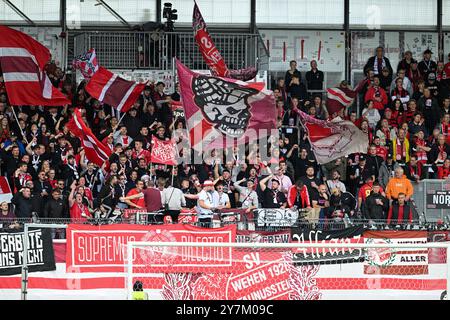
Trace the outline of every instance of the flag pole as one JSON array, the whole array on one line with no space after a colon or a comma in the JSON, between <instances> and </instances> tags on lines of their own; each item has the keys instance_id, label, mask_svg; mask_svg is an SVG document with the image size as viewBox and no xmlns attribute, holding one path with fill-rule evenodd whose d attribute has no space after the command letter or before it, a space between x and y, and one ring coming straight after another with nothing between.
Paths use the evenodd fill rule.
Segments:
<instances>
[{"instance_id":1,"label":"flag pole","mask_svg":"<svg viewBox=\"0 0 450 320\"><path fill-rule=\"evenodd\" d=\"M11 106L11 108L13 112L15 118L19 129L22 135L22 136L25 140L28 145L29 143L29 142L26 137L26 136L22 130L22 127L21 129L20 124L17 116L13 106Z\"/></svg>"},{"instance_id":2,"label":"flag pole","mask_svg":"<svg viewBox=\"0 0 450 320\"><path fill-rule=\"evenodd\" d=\"M126 112L124 112L122 116L119 118L116 129L114 130L113 135L117 130L117 129L119 126L122 120L126 114ZM120 114L120 113L118 110L117 112Z\"/></svg>"}]
</instances>

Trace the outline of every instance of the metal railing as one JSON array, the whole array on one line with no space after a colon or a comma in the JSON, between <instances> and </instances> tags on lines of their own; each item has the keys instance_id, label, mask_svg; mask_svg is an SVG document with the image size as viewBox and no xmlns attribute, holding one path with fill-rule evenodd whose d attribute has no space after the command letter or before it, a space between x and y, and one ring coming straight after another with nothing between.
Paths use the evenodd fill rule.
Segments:
<instances>
[{"instance_id":1,"label":"metal railing","mask_svg":"<svg viewBox=\"0 0 450 320\"><path fill-rule=\"evenodd\" d=\"M147 69L172 70L173 57L177 57L190 68L196 70L204 70L208 69L197 46L192 32L109 32L95 31L82 33L74 35L74 56L78 55L92 48L96 48L98 63L106 68L117 69ZM227 64L228 68L235 69L258 65L261 70L268 70L269 64L269 56L259 34L225 33L211 34L216 46L221 53Z\"/></svg>"}]
</instances>

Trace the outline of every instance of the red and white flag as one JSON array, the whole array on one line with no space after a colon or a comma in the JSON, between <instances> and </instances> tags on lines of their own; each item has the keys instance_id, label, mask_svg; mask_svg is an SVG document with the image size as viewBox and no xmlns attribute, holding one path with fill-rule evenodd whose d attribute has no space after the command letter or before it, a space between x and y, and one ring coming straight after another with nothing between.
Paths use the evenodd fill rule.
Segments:
<instances>
[{"instance_id":1,"label":"red and white flag","mask_svg":"<svg viewBox=\"0 0 450 320\"><path fill-rule=\"evenodd\" d=\"M138 83L126 80L113 73L105 68L99 67L98 71L93 76L85 88L90 95L96 99L115 108L121 112L127 112L132 107L134 103L145 88L145 83Z\"/></svg>"},{"instance_id":2,"label":"red and white flag","mask_svg":"<svg viewBox=\"0 0 450 320\"><path fill-rule=\"evenodd\" d=\"M198 151L229 147L230 145L242 144L276 134L276 110L273 92L266 90L263 83L247 83L237 80L205 75L193 72L177 60L177 68L185 117L190 137L191 147Z\"/></svg>"},{"instance_id":3,"label":"red and white flag","mask_svg":"<svg viewBox=\"0 0 450 320\"><path fill-rule=\"evenodd\" d=\"M97 60L95 49L90 49L90 50L74 58L73 63L73 67L76 69L80 70L80 71L85 79L89 79L98 71L99 67Z\"/></svg>"},{"instance_id":4,"label":"red and white flag","mask_svg":"<svg viewBox=\"0 0 450 320\"><path fill-rule=\"evenodd\" d=\"M318 163L323 164L327 163L336 159L350 154L359 152L366 153L369 143L367 135L365 134L350 121L344 121L340 120L336 121L327 121L316 119L297 109L295 110L300 116L301 122L307 133L314 154Z\"/></svg>"},{"instance_id":5,"label":"red and white flag","mask_svg":"<svg viewBox=\"0 0 450 320\"><path fill-rule=\"evenodd\" d=\"M11 200L13 195L7 179L5 176L0 176L0 203L5 201L9 203Z\"/></svg>"},{"instance_id":6,"label":"red and white flag","mask_svg":"<svg viewBox=\"0 0 450 320\"><path fill-rule=\"evenodd\" d=\"M0 26L0 66L2 71L8 97L12 106L21 105L62 106L67 104L71 104L70 100L54 87L44 70L45 65L50 61L51 55L47 48L31 37L21 32L5 26Z\"/></svg>"},{"instance_id":7,"label":"red and white flag","mask_svg":"<svg viewBox=\"0 0 450 320\"><path fill-rule=\"evenodd\" d=\"M177 163L176 159L175 144L171 141L164 141L157 138L153 136L152 139L151 163L156 163L170 165L176 165Z\"/></svg>"},{"instance_id":8,"label":"red and white flag","mask_svg":"<svg viewBox=\"0 0 450 320\"><path fill-rule=\"evenodd\" d=\"M333 88L327 88L327 100L326 104L328 111L330 115L352 105L355 98L358 93L363 87L367 80L368 79L364 79L359 82L357 86L353 89L341 85L341 86Z\"/></svg>"},{"instance_id":9,"label":"red and white flag","mask_svg":"<svg viewBox=\"0 0 450 320\"><path fill-rule=\"evenodd\" d=\"M72 118L66 125L70 132L71 132L80 138L83 147L86 155L86 158L100 167L108 160L111 154L111 150L100 142L95 136L92 132L90 128L85 124L80 113L79 109L75 109L74 113Z\"/></svg>"},{"instance_id":10,"label":"red and white flag","mask_svg":"<svg viewBox=\"0 0 450 320\"><path fill-rule=\"evenodd\" d=\"M258 70L254 66L237 70L229 70L224 59L215 45L206 27L206 24L196 2L194 0L193 17L193 23L194 37L205 62L210 69L213 75L230 78L243 81L247 81L256 77Z\"/></svg>"}]
</instances>

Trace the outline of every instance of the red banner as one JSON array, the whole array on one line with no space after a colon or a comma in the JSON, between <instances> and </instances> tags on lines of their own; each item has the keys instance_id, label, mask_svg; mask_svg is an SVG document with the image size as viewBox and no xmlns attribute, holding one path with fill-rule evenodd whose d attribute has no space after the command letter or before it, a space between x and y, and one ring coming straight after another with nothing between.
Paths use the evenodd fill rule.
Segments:
<instances>
[{"instance_id":1,"label":"red banner","mask_svg":"<svg viewBox=\"0 0 450 320\"><path fill-rule=\"evenodd\" d=\"M176 165L177 163L175 155L175 146L173 142L169 140L170 141L163 141L153 136L152 140L151 163L157 163L169 165Z\"/></svg>"},{"instance_id":2,"label":"red banner","mask_svg":"<svg viewBox=\"0 0 450 320\"><path fill-rule=\"evenodd\" d=\"M73 224L68 226L67 241L67 272L77 269L81 272L124 272L126 264L126 248L128 241L165 242L174 242L225 243L234 242L236 235L236 226L232 225L221 228L209 229L180 224L170 225L110 225L102 226L80 225ZM139 249L134 252L134 272L143 272L147 273L166 272L169 265L171 272L231 272L233 263L232 248L184 247L146 247L146 249Z\"/></svg>"}]
</instances>

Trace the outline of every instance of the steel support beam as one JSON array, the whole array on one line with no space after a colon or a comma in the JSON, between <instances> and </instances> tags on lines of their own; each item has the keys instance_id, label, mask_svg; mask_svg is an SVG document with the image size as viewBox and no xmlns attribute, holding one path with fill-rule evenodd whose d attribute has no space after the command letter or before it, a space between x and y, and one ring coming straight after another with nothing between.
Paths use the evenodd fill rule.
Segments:
<instances>
[{"instance_id":1,"label":"steel support beam","mask_svg":"<svg viewBox=\"0 0 450 320\"><path fill-rule=\"evenodd\" d=\"M14 11L23 19L28 22L29 25L36 26L35 22L29 18L26 14L14 5L11 1L7 0L3 0L4 4L5 3Z\"/></svg>"},{"instance_id":2,"label":"steel support beam","mask_svg":"<svg viewBox=\"0 0 450 320\"><path fill-rule=\"evenodd\" d=\"M102 5L107 10L117 19L124 25L128 27L129 29L133 29L133 27L119 14L113 9L103 0L96 0L98 4L96 5Z\"/></svg>"}]
</instances>

